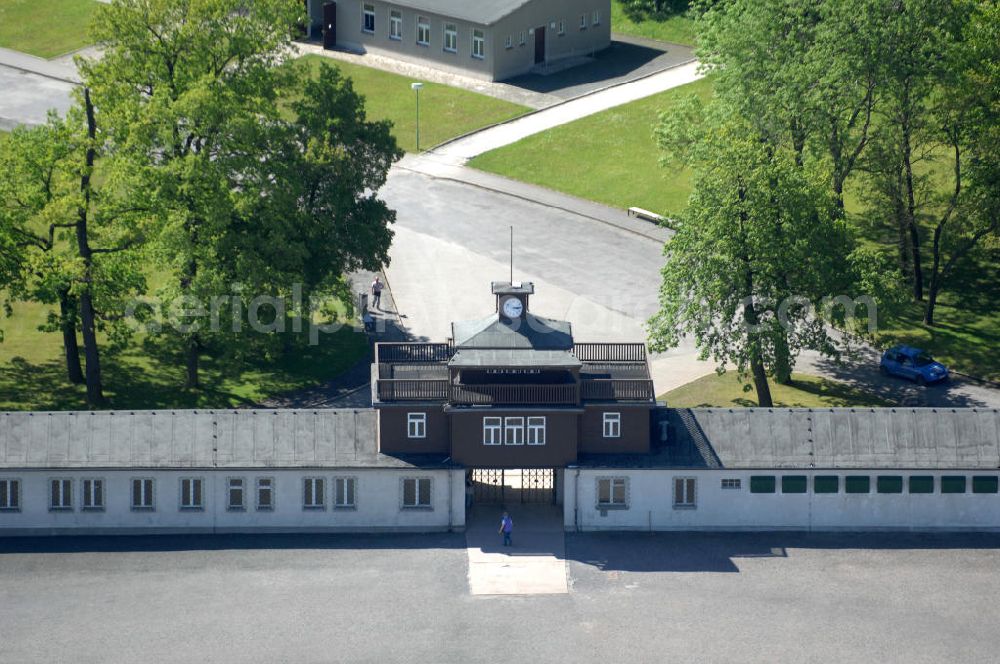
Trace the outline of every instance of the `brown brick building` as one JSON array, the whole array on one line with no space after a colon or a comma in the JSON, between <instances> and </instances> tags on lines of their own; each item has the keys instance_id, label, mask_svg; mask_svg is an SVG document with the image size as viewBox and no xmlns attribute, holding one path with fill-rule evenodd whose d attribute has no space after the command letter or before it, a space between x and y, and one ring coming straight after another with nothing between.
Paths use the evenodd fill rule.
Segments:
<instances>
[{"instance_id":1,"label":"brown brick building","mask_svg":"<svg viewBox=\"0 0 1000 664\"><path fill-rule=\"evenodd\" d=\"M577 343L569 322L547 319L530 312L529 300L534 291L532 283L493 282L495 309L484 319L452 323L452 338L444 343L377 343L373 370L373 401L379 416L379 450L385 454L447 454L455 464L478 469L557 469L576 463L579 454L648 454L655 397L643 343Z\"/></svg>"}]
</instances>

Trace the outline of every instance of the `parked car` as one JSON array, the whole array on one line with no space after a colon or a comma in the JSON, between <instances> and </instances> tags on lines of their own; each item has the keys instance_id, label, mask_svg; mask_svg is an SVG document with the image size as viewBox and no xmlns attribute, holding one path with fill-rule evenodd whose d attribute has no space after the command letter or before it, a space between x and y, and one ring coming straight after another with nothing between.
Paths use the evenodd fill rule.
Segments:
<instances>
[{"instance_id":1,"label":"parked car","mask_svg":"<svg viewBox=\"0 0 1000 664\"><path fill-rule=\"evenodd\" d=\"M880 362L880 369L884 374L898 376L910 379L921 385L929 384L943 381L949 379L949 371L945 366L935 360L927 353L919 349L903 345L890 348L883 353Z\"/></svg>"}]
</instances>

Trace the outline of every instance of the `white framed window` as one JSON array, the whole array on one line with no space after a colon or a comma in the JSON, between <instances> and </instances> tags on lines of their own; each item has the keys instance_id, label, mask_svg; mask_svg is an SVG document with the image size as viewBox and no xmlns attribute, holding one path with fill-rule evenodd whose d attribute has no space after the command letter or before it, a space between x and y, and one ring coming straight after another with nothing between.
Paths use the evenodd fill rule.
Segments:
<instances>
[{"instance_id":1,"label":"white framed window","mask_svg":"<svg viewBox=\"0 0 1000 664\"><path fill-rule=\"evenodd\" d=\"M231 477L227 479L227 510L232 511L245 511L245 480L241 477Z\"/></svg>"},{"instance_id":2,"label":"white framed window","mask_svg":"<svg viewBox=\"0 0 1000 664\"><path fill-rule=\"evenodd\" d=\"M483 445L500 445L502 441L502 417L483 417Z\"/></svg>"},{"instance_id":3,"label":"white framed window","mask_svg":"<svg viewBox=\"0 0 1000 664\"><path fill-rule=\"evenodd\" d=\"M448 52L455 53L457 52L457 35L458 37L457 25L452 23L446 23L444 27L444 39L443 50Z\"/></svg>"},{"instance_id":4,"label":"white framed window","mask_svg":"<svg viewBox=\"0 0 1000 664\"><path fill-rule=\"evenodd\" d=\"M418 15L417 22L417 32L416 41L418 45L428 46L430 41L430 23L428 19Z\"/></svg>"},{"instance_id":5,"label":"white framed window","mask_svg":"<svg viewBox=\"0 0 1000 664\"><path fill-rule=\"evenodd\" d=\"M96 478L86 478L82 480L81 510L97 511L104 510L105 504L104 479Z\"/></svg>"},{"instance_id":6,"label":"white framed window","mask_svg":"<svg viewBox=\"0 0 1000 664\"><path fill-rule=\"evenodd\" d=\"M403 508L431 508L431 478L403 478L401 481L401 504Z\"/></svg>"},{"instance_id":7,"label":"white framed window","mask_svg":"<svg viewBox=\"0 0 1000 664\"><path fill-rule=\"evenodd\" d=\"M584 30L587 29L587 18L586 14L581 14L580 17L580 21L579 26L580 30Z\"/></svg>"},{"instance_id":8,"label":"white framed window","mask_svg":"<svg viewBox=\"0 0 1000 664\"><path fill-rule=\"evenodd\" d=\"M523 47L526 43L526 32L527 31L524 30L520 31L519 40L519 45Z\"/></svg>"},{"instance_id":9,"label":"white framed window","mask_svg":"<svg viewBox=\"0 0 1000 664\"><path fill-rule=\"evenodd\" d=\"M4 478L0 480L0 511L20 511L20 482L18 479Z\"/></svg>"},{"instance_id":10,"label":"white framed window","mask_svg":"<svg viewBox=\"0 0 1000 664\"><path fill-rule=\"evenodd\" d=\"M598 10L594 10L592 14L592 26L596 26L600 25L600 13Z\"/></svg>"},{"instance_id":11,"label":"white framed window","mask_svg":"<svg viewBox=\"0 0 1000 664\"><path fill-rule=\"evenodd\" d=\"M155 509L154 494L155 487L153 478L133 478L131 490L131 510L149 510L151 511Z\"/></svg>"},{"instance_id":12,"label":"white framed window","mask_svg":"<svg viewBox=\"0 0 1000 664\"><path fill-rule=\"evenodd\" d=\"M303 509L325 509L325 482L323 477L308 477L303 479Z\"/></svg>"},{"instance_id":13,"label":"white framed window","mask_svg":"<svg viewBox=\"0 0 1000 664\"><path fill-rule=\"evenodd\" d=\"M558 29L557 34L560 36L565 35L565 21L566 20L562 19L558 21Z\"/></svg>"},{"instance_id":14,"label":"white framed window","mask_svg":"<svg viewBox=\"0 0 1000 664\"><path fill-rule=\"evenodd\" d=\"M363 5L362 20L362 31L368 33L374 33L375 29L375 8L373 4L366 4Z\"/></svg>"},{"instance_id":15,"label":"white framed window","mask_svg":"<svg viewBox=\"0 0 1000 664\"><path fill-rule=\"evenodd\" d=\"M204 510L203 491L204 480L200 478L181 478L180 483L180 508L183 510Z\"/></svg>"},{"instance_id":16,"label":"white framed window","mask_svg":"<svg viewBox=\"0 0 1000 664\"><path fill-rule=\"evenodd\" d=\"M513 39L512 35L507 35L505 39L505 48L510 50L513 46Z\"/></svg>"},{"instance_id":17,"label":"white framed window","mask_svg":"<svg viewBox=\"0 0 1000 664\"><path fill-rule=\"evenodd\" d=\"M472 57L479 59L483 59L485 56L485 35L483 30L477 30L473 30L472 39Z\"/></svg>"},{"instance_id":18,"label":"white framed window","mask_svg":"<svg viewBox=\"0 0 1000 664\"><path fill-rule=\"evenodd\" d=\"M695 478L689 477L674 477L674 508L696 508L696 482Z\"/></svg>"},{"instance_id":19,"label":"white framed window","mask_svg":"<svg viewBox=\"0 0 1000 664\"><path fill-rule=\"evenodd\" d=\"M597 479L597 505L599 509L611 507L627 508L629 496L628 493L628 478L624 477L604 477Z\"/></svg>"},{"instance_id":20,"label":"white framed window","mask_svg":"<svg viewBox=\"0 0 1000 664\"><path fill-rule=\"evenodd\" d=\"M721 488L727 490L740 490L742 486L741 479L737 478L725 478L721 480Z\"/></svg>"},{"instance_id":21,"label":"white framed window","mask_svg":"<svg viewBox=\"0 0 1000 664\"><path fill-rule=\"evenodd\" d=\"M273 477L258 477L256 480L256 509L259 511L269 511L274 509L274 483L275 481Z\"/></svg>"},{"instance_id":22,"label":"white framed window","mask_svg":"<svg viewBox=\"0 0 1000 664\"><path fill-rule=\"evenodd\" d=\"M504 443L507 445L524 445L524 417L504 417Z\"/></svg>"},{"instance_id":23,"label":"white framed window","mask_svg":"<svg viewBox=\"0 0 1000 664\"><path fill-rule=\"evenodd\" d=\"M356 507L356 478L352 477L334 477L334 508L339 509L352 509Z\"/></svg>"},{"instance_id":24,"label":"white framed window","mask_svg":"<svg viewBox=\"0 0 1000 664\"><path fill-rule=\"evenodd\" d=\"M603 414L603 436L606 438L619 438L621 435L621 414L619 413L607 412Z\"/></svg>"},{"instance_id":25,"label":"white framed window","mask_svg":"<svg viewBox=\"0 0 1000 664\"><path fill-rule=\"evenodd\" d=\"M72 510L72 480L63 478L50 479L50 510L57 511L61 511Z\"/></svg>"},{"instance_id":26,"label":"white framed window","mask_svg":"<svg viewBox=\"0 0 1000 664\"><path fill-rule=\"evenodd\" d=\"M408 438L426 438L426 422L427 418L426 413L407 413L407 434Z\"/></svg>"},{"instance_id":27,"label":"white framed window","mask_svg":"<svg viewBox=\"0 0 1000 664\"><path fill-rule=\"evenodd\" d=\"M546 441L546 418L543 416L527 417L527 445L544 445Z\"/></svg>"},{"instance_id":28,"label":"white framed window","mask_svg":"<svg viewBox=\"0 0 1000 664\"><path fill-rule=\"evenodd\" d=\"M390 10L389 23L389 38L393 40L402 40L403 25L402 12L398 10Z\"/></svg>"}]
</instances>

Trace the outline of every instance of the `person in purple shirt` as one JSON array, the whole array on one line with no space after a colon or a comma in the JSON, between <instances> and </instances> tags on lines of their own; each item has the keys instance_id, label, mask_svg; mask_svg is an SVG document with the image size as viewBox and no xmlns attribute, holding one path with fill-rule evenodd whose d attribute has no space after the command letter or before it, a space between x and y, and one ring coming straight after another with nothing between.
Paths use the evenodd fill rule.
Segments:
<instances>
[{"instance_id":1,"label":"person in purple shirt","mask_svg":"<svg viewBox=\"0 0 1000 664\"><path fill-rule=\"evenodd\" d=\"M507 512L503 512L500 527L497 534L503 534L503 546L512 546L512 534L513 524L511 518Z\"/></svg>"}]
</instances>

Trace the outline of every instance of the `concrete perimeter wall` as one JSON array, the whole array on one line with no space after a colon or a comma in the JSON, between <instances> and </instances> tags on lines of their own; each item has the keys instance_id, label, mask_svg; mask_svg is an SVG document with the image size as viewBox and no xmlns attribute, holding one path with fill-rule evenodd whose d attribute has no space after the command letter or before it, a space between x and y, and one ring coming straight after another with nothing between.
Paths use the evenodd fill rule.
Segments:
<instances>
[{"instance_id":1,"label":"concrete perimeter wall","mask_svg":"<svg viewBox=\"0 0 1000 664\"><path fill-rule=\"evenodd\" d=\"M973 477L997 477L999 471L967 470L798 470L778 471L774 470L592 469L566 469L565 474L565 526L567 530L644 530L655 531L684 530L803 530L807 531L868 530L968 530L991 531L1000 530L1000 496L996 493L973 493ZM603 509L597 504L597 486L599 478L625 478L627 488L626 506ZM695 479L695 506L674 506L675 478ZM844 479L849 476L870 476L870 493L846 493ZM782 493L782 475L806 477L806 493ZM877 493L878 476L902 477L902 493ZM815 476L839 476L838 493L815 493ZM933 493L909 493L909 476L933 477ZM775 493L753 493L750 489L752 476L775 477ZM966 477L965 493L942 493L941 477ZM740 481L740 488L722 488L722 479Z\"/></svg>"},{"instance_id":2,"label":"concrete perimeter wall","mask_svg":"<svg viewBox=\"0 0 1000 664\"><path fill-rule=\"evenodd\" d=\"M0 537L14 535L83 534L273 532L317 532L440 531L465 529L464 472L460 470L386 469L336 469L326 468L283 470L253 469L117 470L0 470L0 480L15 479L20 482L20 505L17 511L0 511ZM431 478L431 507L403 507L403 478ZM98 511L82 511L82 479L95 477L105 481L105 508ZM199 510L180 509L181 478L201 478L204 482L204 508ZM135 511L131 505L132 478L154 479L154 509ZM334 508L334 477L356 478L355 508ZM50 510L51 479L72 479L72 509ZM324 505L322 509L303 507L303 479L309 477L325 478ZM260 477L274 478L274 509L259 511L255 503L255 482ZM236 511L228 509L227 480L236 477L245 479L245 509Z\"/></svg>"}]
</instances>

